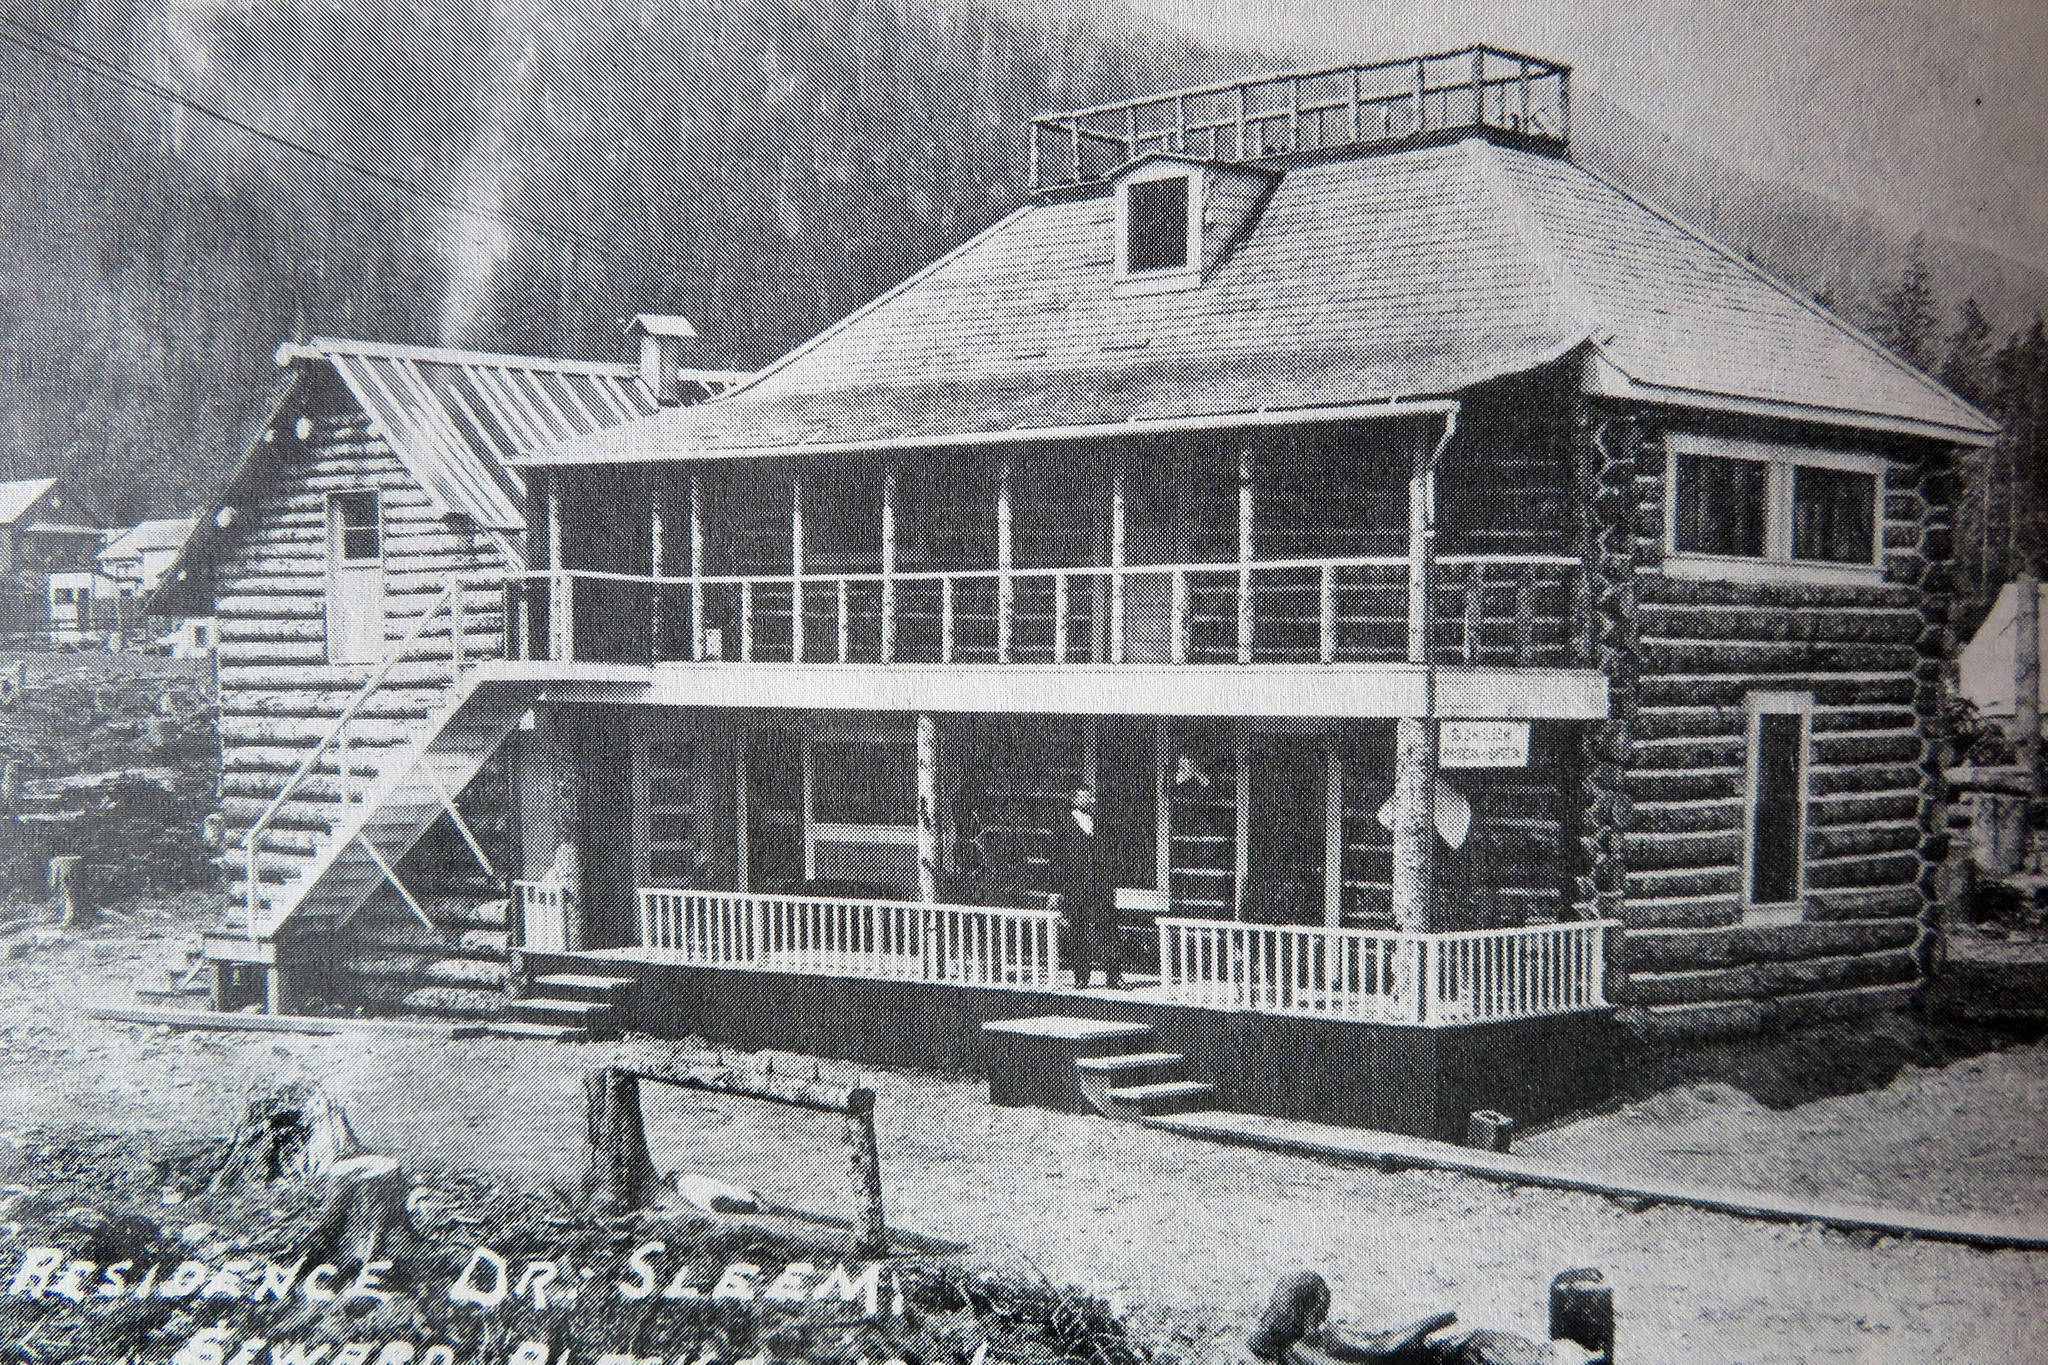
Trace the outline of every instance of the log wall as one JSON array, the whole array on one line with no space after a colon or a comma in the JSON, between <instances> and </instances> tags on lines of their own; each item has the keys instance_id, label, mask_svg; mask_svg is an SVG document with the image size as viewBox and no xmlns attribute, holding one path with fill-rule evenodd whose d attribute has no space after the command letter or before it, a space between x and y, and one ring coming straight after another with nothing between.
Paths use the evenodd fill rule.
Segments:
<instances>
[{"instance_id":1,"label":"log wall","mask_svg":"<svg viewBox=\"0 0 2048 1365\"><path fill-rule=\"evenodd\" d=\"M463 658L469 662L504 656L504 559L494 539L449 527L412 473L379 436L339 382L330 376L308 382L302 411L282 413L265 437L265 461L236 504L238 519L224 538L211 571L218 622L222 801L234 874L241 875L240 839L374 671L374 665L329 663L326 636L326 495L332 491L375 488L381 494L385 640L395 647L453 580L462 582ZM374 780L381 760L410 739L446 696L454 667L451 626L445 616L424 628L349 727L347 774L358 790ZM258 868L267 882L287 878L341 813L344 788L341 759L330 752L282 808L263 838ZM301 414L310 428L299 437Z\"/></svg>"},{"instance_id":2,"label":"log wall","mask_svg":"<svg viewBox=\"0 0 2048 1365\"><path fill-rule=\"evenodd\" d=\"M1942 659L1946 642L1947 450L1911 443L1873 441L1858 448L1889 454L1883 501L1884 580L1863 586L1705 581L1664 573L1667 422L1648 413L1598 409L1587 413L1581 465L1604 519L1596 579L1595 658L1614 683L1613 718L1589 738L1585 847L1591 869L1581 894L1631 926L1616 963L1615 994L1645 1030L1681 1039L1899 1005L1920 978L1941 855ZM1804 919L1785 925L1744 924L1748 695L1758 690L1812 693ZM1825 445L1809 433L1784 430L1745 433L1796 445Z\"/></svg>"}]
</instances>

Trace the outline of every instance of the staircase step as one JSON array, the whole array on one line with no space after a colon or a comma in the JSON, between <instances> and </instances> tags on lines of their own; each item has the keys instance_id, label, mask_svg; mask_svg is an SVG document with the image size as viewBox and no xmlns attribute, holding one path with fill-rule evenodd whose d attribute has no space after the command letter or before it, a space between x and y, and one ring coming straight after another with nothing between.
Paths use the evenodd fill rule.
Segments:
<instances>
[{"instance_id":1,"label":"staircase step","mask_svg":"<svg viewBox=\"0 0 2048 1365\"><path fill-rule=\"evenodd\" d=\"M592 1002L617 1005L622 997L630 994L637 983L631 979L578 973L557 973L536 976L531 985L539 995L563 1000Z\"/></svg>"},{"instance_id":2,"label":"staircase step","mask_svg":"<svg viewBox=\"0 0 2048 1365\"><path fill-rule=\"evenodd\" d=\"M589 1030L577 1027L515 1020L492 1022L484 1027L489 1036L570 1042L590 1042Z\"/></svg>"},{"instance_id":3,"label":"staircase step","mask_svg":"<svg viewBox=\"0 0 2048 1365\"><path fill-rule=\"evenodd\" d=\"M1117 1075L1176 1067L1186 1060L1183 1054L1168 1052L1149 1052L1077 1058L1075 1065L1082 1070Z\"/></svg>"},{"instance_id":4,"label":"staircase step","mask_svg":"<svg viewBox=\"0 0 2048 1365\"><path fill-rule=\"evenodd\" d=\"M603 1040L618 1036L617 1013L611 1005L597 1002L546 998L532 998L513 1002L507 1011L513 1020L583 1028L592 1039Z\"/></svg>"},{"instance_id":5,"label":"staircase step","mask_svg":"<svg viewBox=\"0 0 2048 1365\"><path fill-rule=\"evenodd\" d=\"M1150 1116L1211 1107L1215 1087L1208 1083L1182 1080L1115 1088L1108 1092L1110 1100L1118 1104L1133 1106L1141 1115Z\"/></svg>"}]
</instances>

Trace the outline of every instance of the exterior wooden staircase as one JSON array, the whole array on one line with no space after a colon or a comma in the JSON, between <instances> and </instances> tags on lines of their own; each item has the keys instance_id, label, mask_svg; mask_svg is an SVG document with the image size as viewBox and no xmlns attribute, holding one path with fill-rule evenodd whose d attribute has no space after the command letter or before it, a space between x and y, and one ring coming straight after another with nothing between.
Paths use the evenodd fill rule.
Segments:
<instances>
[{"instance_id":1,"label":"exterior wooden staircase","mask_svg":"<svg viewBox=\"0 0 2048 1365\"><path fill-rule=\"evenodd\" d=\"M1158 1049L1152 1024L1052 1015L990 1022L982 1025L984 1056L992 1103L1009 1106L1033 1106L1067 1112L1092 1112L1129 1122L1162 1115L1208 1110L1214 1107L1214 1086L1184 1077L1185 1056Z\"/></svg>"},{"instance_id":2,"label":"exterior wooden staircase","mask_svg":"<svg viewBox=\"0 0 2048 1365\"><path fill-rule=\"evenodd\" d=\"M425 720L410 741L373 750L349 746L351 724L440 611L452 601L452 592L419 618L408 637L393 649L285 781L244 835L230 866L240 874L241 906L221 928L202 939L202 958L217 969L262 968L267 979L266 1006L282 1011L280 969L293 959L325 956L329 941L380 887L390 887L425 930L438 934L444 926L397 873L400 863L445 816L485 875L495 876L482 846L455 801L503 744L539 696L540 684L469 670L455 659L443 706ZM316 783L339 787L342 800L328 804L324 830L278 829L278 815Z\"/></svg>"}]
</instances>

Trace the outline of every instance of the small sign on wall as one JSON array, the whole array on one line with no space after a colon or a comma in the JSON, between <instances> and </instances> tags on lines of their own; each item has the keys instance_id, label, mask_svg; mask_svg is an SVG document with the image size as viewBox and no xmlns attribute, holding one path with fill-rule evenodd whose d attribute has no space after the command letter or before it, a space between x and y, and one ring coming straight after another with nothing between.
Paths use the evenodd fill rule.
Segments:
<instances>
[{"instance_id":1,"label":"small sign on wall","mask_svg":"<svg viewBox=\"0 0 2048 1365\"><path fill-rule=\"evenodd\" d=\"M1528 766L1531 728L1528 721L1447 720L1440 723L1439 766L1443 768L1519 768Z\"/></svg>"}]
</instances>

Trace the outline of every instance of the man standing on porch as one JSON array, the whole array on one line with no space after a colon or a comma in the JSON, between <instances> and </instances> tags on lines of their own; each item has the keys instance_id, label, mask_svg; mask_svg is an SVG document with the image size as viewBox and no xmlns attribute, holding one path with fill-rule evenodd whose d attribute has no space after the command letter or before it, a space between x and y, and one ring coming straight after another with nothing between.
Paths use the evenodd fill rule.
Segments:
<instances>
[{"instance_id":1,"label":"man standing on porch","mask_svg":"<svg viewBox=\"0 0 2048 1365\"><path fill-rule=\"evenodd\" d=\"M1048 907L1062 913L1069 930L1071 960L1077 988L1086 988L1094 965L1102 966L1109 989L1121 989L1121 949L1115 915L1112 879L1105 851L1107 844L1098 827L1096 794L1084 785L1073 792L1070 810L1055 828L1051 864L1053 890Z\"/></svg>"}]
</instances>

